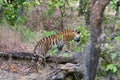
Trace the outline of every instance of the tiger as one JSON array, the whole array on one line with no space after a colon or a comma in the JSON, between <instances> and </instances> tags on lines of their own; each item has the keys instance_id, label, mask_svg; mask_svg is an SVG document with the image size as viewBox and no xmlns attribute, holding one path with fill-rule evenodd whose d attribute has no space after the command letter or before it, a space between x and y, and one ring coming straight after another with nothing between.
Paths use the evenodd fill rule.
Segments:
<instances>
[{"instance_id":1,"label":"tiger","mask_svg":"<svg viewBox=\"0 0 120 80\"><path fill-rule=\"evenodd\" d=\"M38 61L40 65L46 66L45 65L46 61L45 58L48 51L56 45L57 49L61 51L64 45L65 47L65 51L68 51L69 47L69 41L73 40L77 42L81 41L80 40L80 31L74 30L67 29L63 30L53 35L46 37L42 38L36 45L34 49L34 52L33 57L31 63L31 67L35 65L37 62ZM36 59L37 58L39 59Z\"/></svg>"}]
</instances>

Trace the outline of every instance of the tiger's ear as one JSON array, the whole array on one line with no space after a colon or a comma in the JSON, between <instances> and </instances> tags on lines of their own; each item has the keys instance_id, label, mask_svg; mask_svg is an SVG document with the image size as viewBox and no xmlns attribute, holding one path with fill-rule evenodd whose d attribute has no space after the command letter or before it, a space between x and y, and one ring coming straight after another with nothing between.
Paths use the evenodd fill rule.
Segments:
<instances>
[{"instance_id":1,"label":"tiger's ear","mask_svg":"<svg viewBox=\"0 0 120 80\"><path fill-rule=\"evenodd\" d=\"M76 30L77 34L80 34L80 31Z\"/></svg>"}]
</instances>

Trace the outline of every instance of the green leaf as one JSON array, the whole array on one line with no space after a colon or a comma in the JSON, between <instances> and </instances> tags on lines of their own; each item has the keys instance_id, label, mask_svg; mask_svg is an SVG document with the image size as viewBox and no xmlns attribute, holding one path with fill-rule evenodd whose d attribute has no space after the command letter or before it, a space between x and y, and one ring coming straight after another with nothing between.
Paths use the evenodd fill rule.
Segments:
<instances>
[{"instance_id":1,"label":"green leaf","mask_svg":"<svg viewBox=\"0 0 120 80\"><path fill-rule=\"evenodd\" d=\"M59 50L55 49L50 52L51 56L54 56L57 52Z\"/></svg>"},{"instance_id":2,"label":"green leaf","mask_svg":"<svg viewBox=\"0 0 120 80\"><path fill-rule=\"evenodd\" d=\"M120 79L120 70L118 73L117 71L117 75Z\"/></svg>"},{"instance_id":3,"label":"green leaf","mask_svg":"<svg viewBox=\"0 0 120 80\"><path fill-rule=\"evenodd\" d=\"M106 70L107 71L111 70L112 72L116 72L117 70L117 69L116 65L112 64L108 64L110 65L107 65Z\"/></svg>"},{"instance_id":4,"label":"green leaf","mask_svg":"<svg viewBox=\"0 0 120 80\"><path fill-rule=\"evenodd\" d=\"M35 3L38 5L40 5L40 2L37 0L35 0Z\"/></svg>"},{"instance_id":5,"label":"green leaf","mask_svg":"<svg viewBox=\"0 0 120 80\"><path fill-rule=\"evenodd\" d=\"M70 58L72 56L69 54L62 54L62 57Z\"/></svg>"},{"instance_id":6,"label":"green leaf","mask_svg":"<svg viewBox=\"0 0 120 80\"><path fill-rule=\"evenodd\" d=\"M115 66L113 66L113 72L116 72L117 71L117 67Z\"/></svg>"},{"instance_id":7,"label":"green leaf","mask_svg":"<svg viewBox=\"0 0 120 80\"><path fill-rule=\"evenodd\" d=\"M43 31L43 36L45 37L55 34L55 31Z\"/></svg>"},{"instance_id":8,"label":"green leaf","mask_svg":"<svg viewBox=\"0 0 120 80\"><path fill-rule=\"evenodd\" d=\"M118 42L120 42L120 37L118 36L119 37L115 37L115 40Z\"/></svg>"},{"instance_id":9,"label":"green leaf","mask_svg":"<svg viewBox=\"0 0 120 80\"><path fill-rule=\"evenodd\" d=\"M112 59L115 59L117 56L117 54L113 53L115 54L111 54L112 56L111 55Z\"/></svg>"},{"instance_id":10,"label":"green leaf","mask_svg":"<svg viewBox=\"0 0 120 80\"><path fill-rule=\"evenodd\" d=\"M27 7L31 4L28 2L23 2L23 4L26 8Z\"/></svg>"},{"instance_id":11,"label":"green leaf","mask_svg":"<svg viewBox=\"0 0 120 80\"><path fill-rule=\"evenodd\" d=\"M4 3L3 2L3 0L0 0L0 4Z\"/></svg>"},{"instance_id":12,"label":"green leaf","mask_svg":"<svg viewBox=\"0 0 120 80\"><path fill-rule=\"evenodd\" d=\"M117 7L116 3L115 5L114 3L112 6L113 9L116 9Z\"/></svg>"},{"instance_id":13,"label":"green leaf","mask_svg":"<svg viewBox=\"0 0 120 80\"><path fill-rule=\"evenodd\" d=\"M112 9L116 9L117 8L117 4L116 3L120 0L111 0L110 3Z\"/></svg>"},{"instance_id":14,"label":"green leaf","mask_svg":"<svg viewBox=\"0 0 120 80\"><path fill-rule=\"evenodd\" d=\"M75 52L80 52L81 50L80 46L79 48L78 46L75 50Z\"/></svg>"}]
</instances>

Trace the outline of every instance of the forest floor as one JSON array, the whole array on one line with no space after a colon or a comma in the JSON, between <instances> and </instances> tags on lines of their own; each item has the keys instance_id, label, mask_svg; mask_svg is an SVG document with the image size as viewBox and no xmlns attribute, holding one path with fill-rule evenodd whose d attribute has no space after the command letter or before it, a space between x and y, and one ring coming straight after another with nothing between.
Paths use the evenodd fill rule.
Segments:
<instances>
[{"instance_id":1,"label":"forest floor","mask_svg":"<svg viewBox=\"0 0 120 80\"><path fill-rule=\"evenodd\" d=\"M37 80L38 74L35 69L29 74L27 75L25 75L25 71L27 70L28 64L30 62L22 61L23 62L19 61L15 61L11 60L11 61L2 60L2 62L0 62L0 80Z\"/></svg>"},{"instance_id":2,"label":"forest floor","mask_svg":"<svg viewBox=\"0 0 120 80\"><path fill-rule=\"evenodd\" d=\"M37 70L33 69L31 73L27 75L25 75L25 73L28 69L28 65L30 64L30 60L26 61L28 60L7 60L0 58L0 80L40 80L36 78L40 75L35 71ZM31 52L32 54L33 49L30 47L25 47L21 46L23 47L19 48L19 51L17 47L16 50L14 47L13 51L15 52L15 51L19 52L17 51L27 52Z\"/></svg>"}]
</instances>

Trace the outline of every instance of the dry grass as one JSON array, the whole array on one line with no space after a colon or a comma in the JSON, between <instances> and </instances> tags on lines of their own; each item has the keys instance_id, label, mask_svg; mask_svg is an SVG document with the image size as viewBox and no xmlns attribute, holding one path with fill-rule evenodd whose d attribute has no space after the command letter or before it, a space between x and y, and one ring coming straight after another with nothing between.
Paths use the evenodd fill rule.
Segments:
<instances>
[{"instance_id":1,"label":"dry grass","mask_svg":"<svg viewBox=\"0 0 120 80\"><path fill-rule=\"evenodd\" d=\"M16 49L19 47L20 43L21 43L20 38L21 35L17 32L11 30L7 28L4 28L4 27L0 29L0 48L2 51L6 51Z\"/></svg>"}]
</instances>

